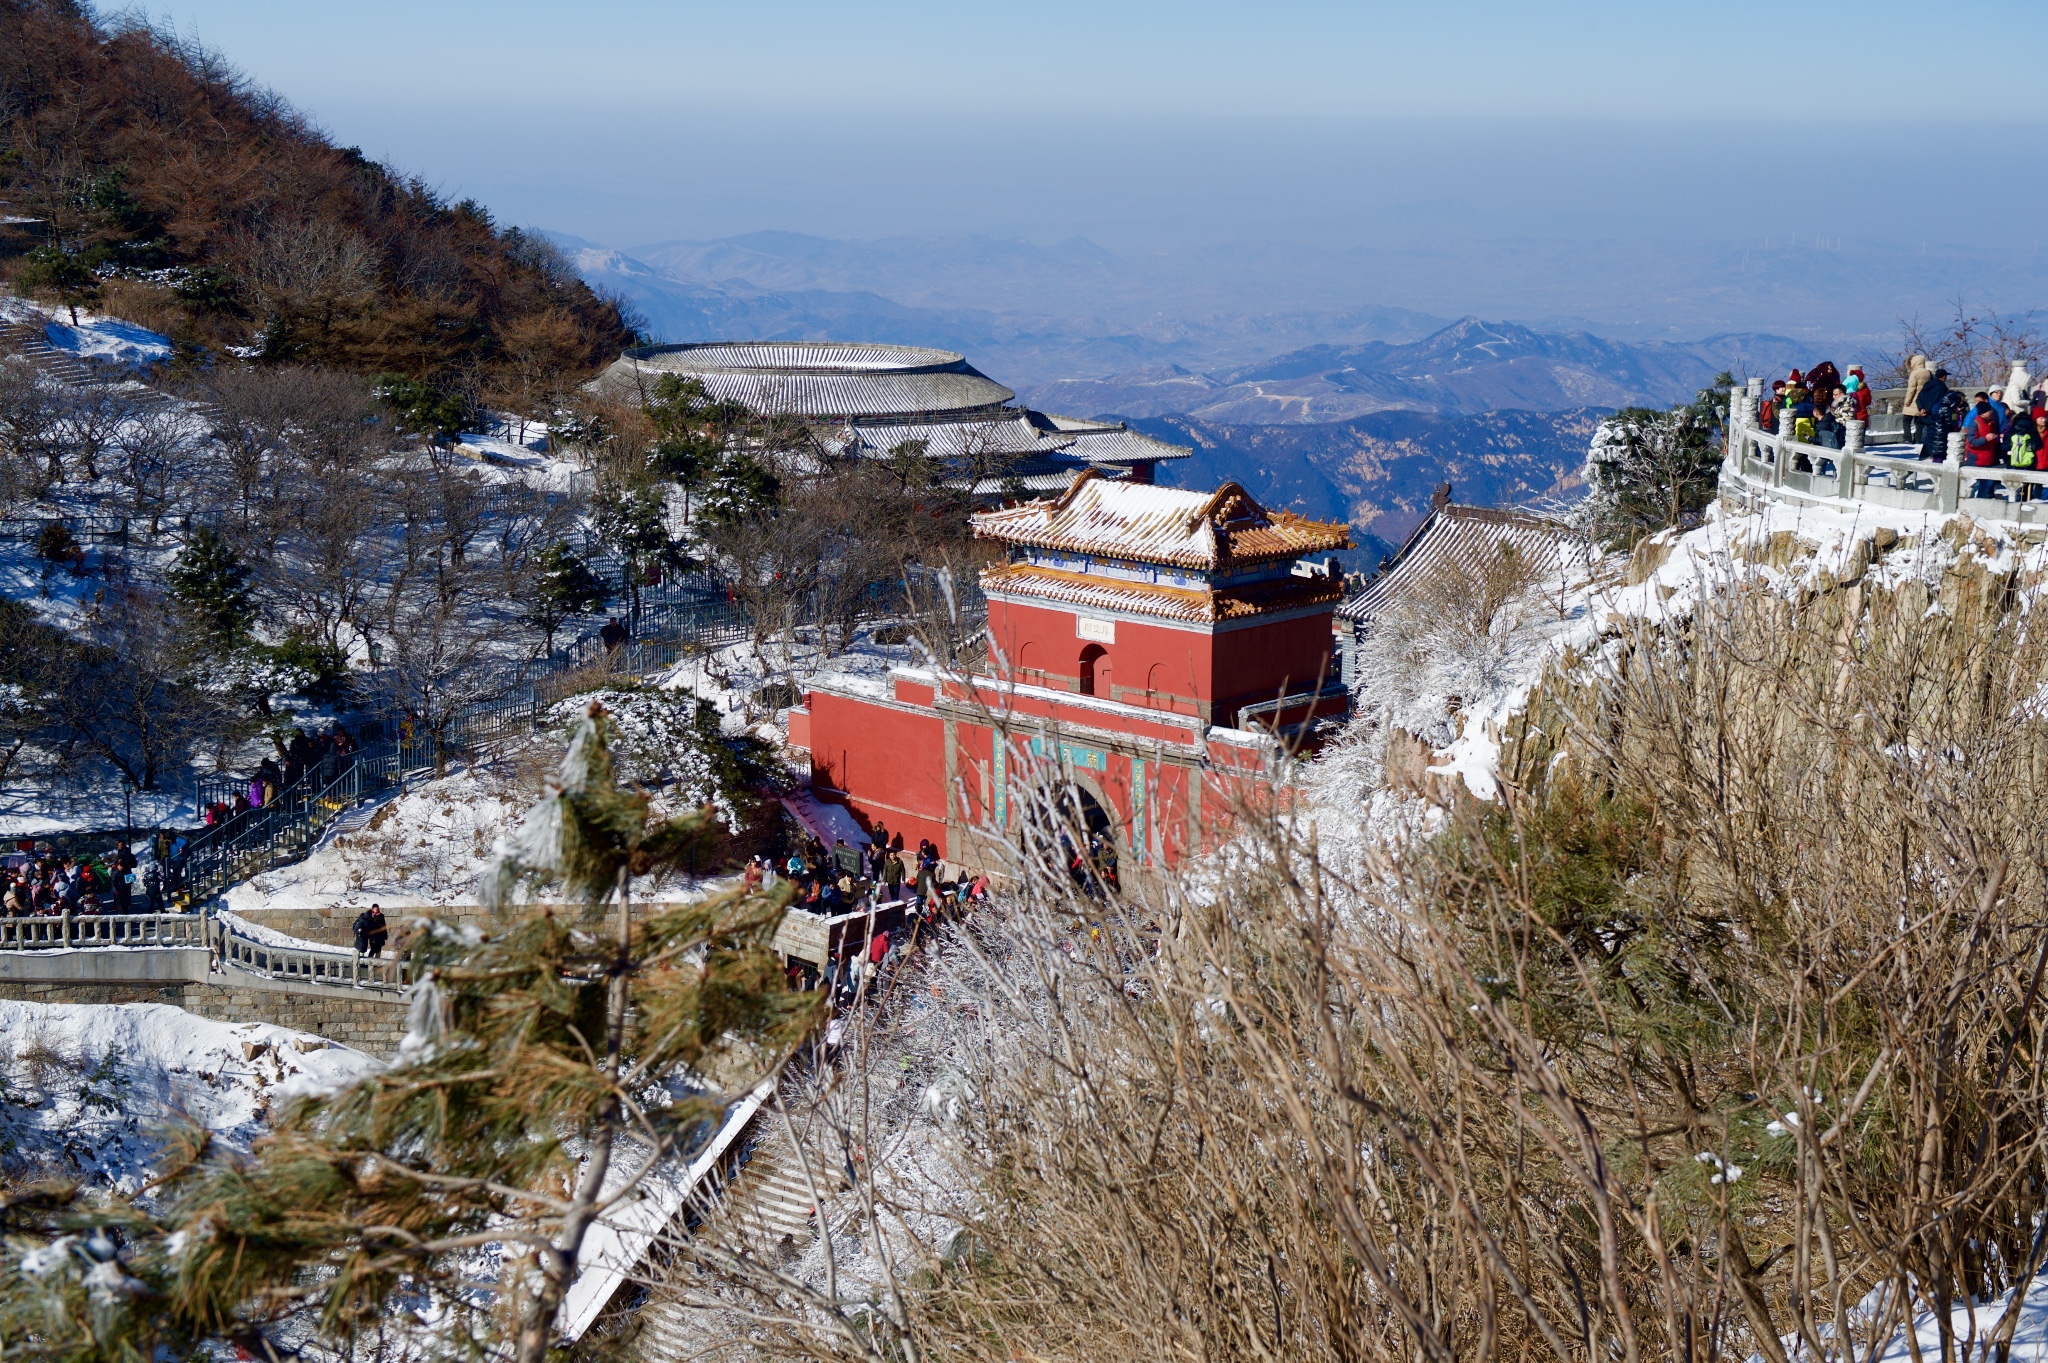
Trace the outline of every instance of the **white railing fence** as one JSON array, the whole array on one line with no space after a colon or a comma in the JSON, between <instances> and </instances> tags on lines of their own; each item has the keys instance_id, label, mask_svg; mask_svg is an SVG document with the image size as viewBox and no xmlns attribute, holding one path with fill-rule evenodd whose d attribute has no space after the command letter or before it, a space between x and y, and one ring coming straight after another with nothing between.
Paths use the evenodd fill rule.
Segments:
<instances>
[{"instance_id":1,"label":"white railing fence","mask_svg":"<svg viewBox=\"0 0 2048 1363\"><path fill-rule=\"evenodd\" d=\"M64 915L0 919L0 953L68 949L208 949L214 969L238 971L281 981L383 991L399 991L410 983L409 964L399 959L367 956L342 948L284 946L242 933L218 919L187 914Z\"/></svg>"},{"instance_id":2,"label":"white railing fence","mask_svg":"<svg viewBox=\"0 0 2048 1363\"><path fill-rule=\"evenodd\" d=\"M2048 472L1994 465L1982 467L1964 463L1964 440L1958 432L1948 434L1942 462L1922 460L1917 445L1895 444L1867 447L1863 423L1848 422L1839 448L1793 440L1790 417L1781 417L1779 432L1759 428L1760 383L1730 393L1723 487L1815 500L1870 504L1903 510L1945 513L1966 510L1978 518L2048 525L2048 491Z\"/></svg>"}]
</instances>

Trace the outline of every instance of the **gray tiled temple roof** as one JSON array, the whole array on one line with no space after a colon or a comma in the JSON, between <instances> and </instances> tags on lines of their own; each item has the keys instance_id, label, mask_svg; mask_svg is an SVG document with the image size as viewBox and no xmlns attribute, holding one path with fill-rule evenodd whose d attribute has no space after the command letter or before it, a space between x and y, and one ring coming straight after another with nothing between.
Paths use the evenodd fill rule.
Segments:
<instances>
[{"instance_id":1,"label":"gray tiled temple roof","mask_svg":"<svg viewBox=\"0 0 2048 1363\"><path fill-rule=\"evenodd\" d=\"M714 398L742 403L755 410L820 419L902 416L964 415L997 412L1016 395L982 374L955 353L915 347L863 344L776 342L734 342L641 347L624 353L597 381L606 388L648 387L664 373L696 378Z\"/></svg>"},{"instance_id":2,"label":"gray tiled temple roof","mask_svg":"<svg viewBox=\"0 0 2048 1363\"><path fill-rule=\"evenodd\" d=\"M1345 600L1336 614L1354 623L1366 624L1389 602L1430 574L1444 568L1476 579L1505 546L1511 546L1540 572L1554 572L1560 564L1565 527L1556 522L1519 512L1446 503L1437 504L1391 559L1390 566Z\"/></svg>"}]
</instances>

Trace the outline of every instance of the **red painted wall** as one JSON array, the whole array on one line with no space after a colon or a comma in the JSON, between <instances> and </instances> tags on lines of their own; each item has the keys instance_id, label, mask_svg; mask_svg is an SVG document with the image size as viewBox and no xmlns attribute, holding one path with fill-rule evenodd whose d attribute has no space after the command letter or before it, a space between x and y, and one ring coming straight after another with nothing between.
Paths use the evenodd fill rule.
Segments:
<instances>
[{"instance_id":1,"label":"red painted wall","mask_svg":"<svg viewBox=\"0 0 2048 1363\"><path fill-rule=\"evenodd\" d=\"M1131 704L1147 704L1141 694L1152 680L1160 693L1159 708L1191 710L1193 700L1209 698L1212 639L1204 632L1171 629L1133 619L1118 618L1115 643L1101 645L1108 659L1109 682L1116 698ZM991 660L999 653L1009 669L1023 668L1027 674L1016 680L1059 688L1072 688L1078 675L1081 653L1094 642L1077 637L1075 612L1054 607L990 601ZM1111 699L1110 689L1099 686L1096 695Z\"/></svg>"},{"instance_id":2,"label":"red painted wall","mask_svg":"<svg viewBox=\"0 0 2048 1363\"><path fill-rule=\"evenodd\" d=\"M913 848L921 837L945 845L944 723L936 714L815 690L808 695L813 787L846 792L848 806L870 828L878 818L894 834L900 831Z\"/></svg>"},{"instance_id":3,"label":"red painted wall","mask_svg":"<svg viewBox=\"0 0 2048 1363\"><path fill-rule=\"evenodd\" d=\"M1189 712L1195 699L1234 705L1270 699L1282 691L1306 690L1335 676L1330 610L1303 617L1250 626L1215 634L1165 627L1130 618L1117 618L1115 643L1104 645L1114 698L1130 704ZM1082 651L1092 643L1076 636L1076 613L1052 607L990 601L991 659L999 654L1010 669L1026 670L1017 680L1062 689L1074 687ZM1112 693L1099 686L1095 694L1111 699ZM1149 683L1155 697L1143 695Z\"/></svg>"},{"instance_id":4,"label":"red painted wall","mask_svg":"<svg viewBox=\"0 0 2048 1363\"><path fill-rule=\"evenodd\" d=\"M1226 704L1245 704L1272 699L1283 692L1310 690L1337 678L1329 611L1310 616L1252 627L1216 636L1214 660L1215 699Z\"/></svg>"}]
</instances>

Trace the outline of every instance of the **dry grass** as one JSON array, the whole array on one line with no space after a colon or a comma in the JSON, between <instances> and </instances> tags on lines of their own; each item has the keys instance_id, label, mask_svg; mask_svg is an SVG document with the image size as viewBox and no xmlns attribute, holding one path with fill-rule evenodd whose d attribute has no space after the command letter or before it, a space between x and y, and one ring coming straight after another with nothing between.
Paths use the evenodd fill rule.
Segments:
<instances>
[{"instance_id":1,"label":"dry grass","mask_svg":"<svg viewBox=\"0 0 2048 1363\"><path fill-rule=\"evenodd\" d=\"M728 1354L843 1358L1138 1359L1766 1358L1867 1356L1906 1313L1997 1294L2040 1269L2044 1248L2044 865L2035 826L2048 783L2038 692L2048 660L2004 581L1976 576L1892 595L1853 587L1794 602L1760 591L1729 592L1679 633L1644 632L1552 679L1507 755L1504 803L1456 809L1440 836L1388 850L1362 884L1342 884L1279 828L1210 866L1225 892L1204 898L1179 887L1106 909L1075 898L1060 878L1035 876L931 984L969 993L942 1050L974 1096L955 1126L927 1126L968 1206L941 1228L888 1177L865 1177L871 1232L858 1286L824 1294L815 1278L708 1243L685 1249L670 1293L716 1314ZM1945 1340L1943 1357L1986 1349L1982 1340Z\"/></svg>"}]
</instances>

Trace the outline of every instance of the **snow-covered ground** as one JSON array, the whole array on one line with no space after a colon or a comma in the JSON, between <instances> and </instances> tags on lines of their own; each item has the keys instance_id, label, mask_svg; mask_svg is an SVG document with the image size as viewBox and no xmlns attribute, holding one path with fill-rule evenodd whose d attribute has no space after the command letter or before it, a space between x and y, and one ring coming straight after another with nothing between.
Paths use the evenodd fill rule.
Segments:
<instances>
[{"instance_id":1,"label":"snow-covered ground","mask_svg":"<svg viewBox=\"0 0 2048 1363\"><path fill-rule=\"evenodd\" d=\"M775 642L759 648L748 639L684 660L658 680L658 685L685 690L715 704L728 717L727 732L735 732L750 721L768 724L779 739L786 721L786 709L775 709L755 700L762 688L774 682L793 681L799 688L822 679L879 696L887 695L887 675L892 668L917 665L924 661L914 643L886 644L876 642L874 634L888 626L879 621L861 629L846 652L828 655L812 633L787 646Z\"/></svg>"},{"instance_id":2,"label":"snow-covered ground","mask_svg":"<svg viewBox=\"0 0 2048 1363\"><path fill-rule=\"evenodd\" d=\"M70 310L12 296L0 295L0 322L41 324L51 347L77 357L136 366L145 366L169 360L174 349L168 338L126 320L80 307L77 326L70 325Z\"/></svg>"},{"instance_id":3,"label":"snow-covered ground","mask_svg":"<svg viewBox=\"0 0 2048 1363\"><path fill-rule=\"evenodd\" d=\"M0 1163L9 1173L70 1178L135 1194L149 1180L164 1128L175 1122L193 1120L230 1147L243 1148L264 1129L266 1114L289 1097L340 1088L379 1065L371 1056L291 1029L261 1024L229 1024L203 1019L169 1004L55 1005L0 1001Z\"/></svg>"},{"instance_id":4,"label":"snow-covered ground","mask_svg":"<svg viewBox=\"0 0 2048 1363\"><path fill-rule=\"evenodd\" d=\"M1437 717L1442 734L1428 733L1428 775L1484 799L1495 799L1502 740L1548 668L1569 658L1597 660L1621 632L1682 621L1710 596L1742 583L1758 583L1789 592L1857 577L1891 589L1913 579L1932 587L1965 560L1993 573L2016 572L2025 591L2048 578L2048 547L2040 530L1863 504L1841 508L1772 503L1754 512L1730 515L1714 505L1702 526L1687 532L1667 531L1646 541L1633 556L1603 555L1567 568L1561 579L1538 585L1509 611L1486 645L1485 666L1475 664L1462 637L1437 642L1460 655L1429 661L1401 680L1407 709ZM1314 831L1325 865L1343 877L1361 873L1375 847L1434 825L1410 806L1422 803L1386 789L1381 761L1386 736L1371 729L1368 702L1359 719L1300 773L1306 795L1300 827Z\"/></svg>"},{"instance_id":5,"label":"snow-covered ground","mask_svg":"<svg viewBox=\"0 0 2048 1363\"><path fill-rule=\"evenodd\" d=\"M1603 637L1636 623L1661 624L1686 619L1706 596L1745 581L1792 589L1817 583L1824 574L1840 581L1859 572L1876 585L1895 587L1911 579L1933 584L1965 558L1973 558L1994 574L2018 570L2025 581L2048 572L2048 550L2037 529L2023 540L2015 527L1971 520L1965 513L1946 517L1861 504L1843 509L1772 503L1751 514L1725 515L1715 506L1704 524L1688 533L1664 532L1637 550L1640 581L1627 583L1619 559L1568 587L1559 623L1539 630L1510 679L1483 696L1465 698L1459 735L1433 773L1461 777L1475 796L1494 798L1502 728L1522 707L1546 666L1570 652L1585 656L1597 650ZM1881 532L1897 540L1879 556L1872 545Z\"/></svg>"},{"instance_id":6,"label":"snow-covered ground","mask_svg":"<svg viewBox=\"0 0 2048 1363\"><path fill-rule=\"evenodd\" d=\"M501 831L515 824L537 792L516 765L500 764L478 769L462 769L384 801L359 827L329 833L307 857L230 888L225 907L243 913L267 909L360 908L375 902L388 910L476 903L476 882Z\"/></svg>"}]
</instances>

